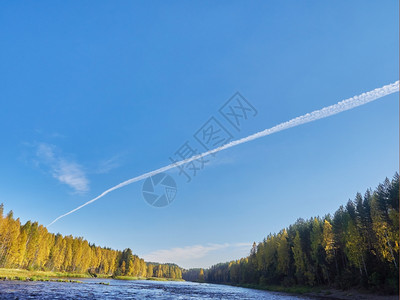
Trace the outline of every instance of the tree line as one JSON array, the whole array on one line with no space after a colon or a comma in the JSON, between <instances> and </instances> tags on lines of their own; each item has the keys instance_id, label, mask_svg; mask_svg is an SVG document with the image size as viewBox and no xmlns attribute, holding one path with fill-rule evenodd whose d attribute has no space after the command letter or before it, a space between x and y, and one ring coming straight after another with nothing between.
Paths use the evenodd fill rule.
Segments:
<instances>
[{"instance_id":1,"label":"tree line","mask_svg":"<svg viewBox=\"0 0 400 300\"><path fill-rule=\"evenodd\" d=\"M357 193L353 201L349 200L345 206L341 206L333 215L327 215L321 218L315 217L308 220L298 219L296 223L274 234L270 234L259 244L254 243L249 256L235 261L217 264L206 270L198 269L186 270L182 277L187 280L198 281L202 278L207 282L214 283L270 285L282 285L286 286L299 285L328 285L341 288L362 287L389 293L398 293L399 272L398 268L399 258L399 176L397 172L392 180L386 179L373 191L369 188L364 195Z\"/></svg>"},{"instance_id":2,"label":"tree line","mask_svg":"<svg viewBox=\"0 0 400 300\"><path fill-rule=\"evenodd\" d=\"M35 222L28 221L23 226L18 218L14 219L12 210L4 217L4 207L2 203L0 206L0 268L16 268L32 270L55 271L78 273L82 272L94 275L99 274L118 276L147 277L153 277L181 279L182 275L181 269L177 265L169 264L146 263L144 260L133 254L131 249L126 249L122 251L97 246L88 242L81 237L65 236L58 234L49 233L46 227Z\"/></svg>"}]
</instances>

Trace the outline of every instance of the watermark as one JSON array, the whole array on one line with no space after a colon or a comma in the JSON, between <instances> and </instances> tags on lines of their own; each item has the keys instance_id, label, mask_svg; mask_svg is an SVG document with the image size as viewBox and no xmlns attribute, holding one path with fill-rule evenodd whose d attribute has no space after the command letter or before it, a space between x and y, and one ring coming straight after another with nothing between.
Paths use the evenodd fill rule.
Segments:
<instances>
[{"instance_id":1,"label":"watermark","mask_svg":"<svg viewBox=\"0 0 400 300\"><path fill-rule=\"evenodd\" d=\"M144 182L142 189L142 193L144 198L146 202L152 206L157 207L163 207L168 205L172 203L175 198L177 191L177 186L175 180L169 175L165 173L160 173L148 178Z\"/></svg>"},{"instance_id":2,"label":"watermark","mask_svg":"<svg viewBox=\"0 0 400 300\"><path fill-rule=\"evenodd\" d=\"M172 164L176 164L179 176L184 176L187 183L191 182L193 178L197 176L201 170L203 170L206 164L210 162L210 157L206 157L200 156L196 159L183 164L177 163L202 153L222 146L234 140L235 137L230 130L233 129L240 132L241 128L245 121L256 116L258 112L253 105L237 91L229 100L224 103L218 111L224 117L219 119L213 114L193 135L193 139L187 140L168 158ZM145 180L142 189L143 196L146 202L155 207L164 207L170 205L175 198L177 191L177 187L174 179L169 175L164 173L160 173ZM211 156L215 157L216 153Z\"/></svg>"},{"instance_id":3,"label":"watermark","mask_svg":"<svg viewBox=\"0 0 400 300\"><path fill-rule=\"evenodd\" d=\"M258 112L251 103L246 100L238 91L219 109L220 114L225 117L225 118L236 130L240 131L240 128L243 121L248 120L248 118L256 116Z\"/></svg>"},{"instance_id":4,"label":"watermark","mask_svg":"<svg viewBox=\"0 0 400 300\"><path fill-rule=\"evenodd\" d=\"M195 177L198 171L204 168L204 165L210 160L207 160L202 156L197 159L187 163L183 165L179 165L175 166L179 169L179 176L184 175L186 176L188 182L190 182L192 177L191 176ZM190 146L189 141L186 141L174 154L175 158L169 157L170 161L175 164L179 161L187 159L199 154L198 150Z\"/></svg>"},{"instance_id":5,"label":"watermark","mask_svg":"<svg viewBox=\"0 0 400 300\"><path fill-rule=\"evenodd\" d=\"M211 117L193 136L199 143L202 146L208 151L215 148L222 146L227 143L233 140L233 136L215 117Z\"/></svg>"}]
</instances>

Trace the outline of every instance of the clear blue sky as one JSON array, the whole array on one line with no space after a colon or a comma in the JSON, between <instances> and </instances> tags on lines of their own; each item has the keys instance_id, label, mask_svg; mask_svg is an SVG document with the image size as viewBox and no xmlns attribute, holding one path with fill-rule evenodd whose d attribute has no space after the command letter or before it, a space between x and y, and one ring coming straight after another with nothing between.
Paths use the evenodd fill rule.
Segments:
<instances>
[{"instance_id":1,"label":"clear blue sky","mask_svg":"<svg viewBox=\"0 0 400 300\"><path fill-rule=\"evenodd\" d=\"M235 136L239 138L341 100L398 80L399 26L398 1L364 1L102 1L1 1L0 6L0 127L0 201L24 222L30 218L46 225L55 218L94 197L119 182L170 163L169 158L187 140L194 144L193 134L213 115ZM145 259L172 260L185 267L203 266L244 256L249 252L249 244L296 221L298 217L308 218L333 212L357 193L374 186L399 169L399 95L393 94L375 102L335 116L301 126L219 153L189 183L176 172L169 172L178 184L178 195L170 206L156 209L146 203L141 195L142 181L114 192L51 226L49 231L84 237L93 243L118 249L129 247ZM240 132L229 126L217 111L237 90L257 109L258 115L244 122Z\"/></svg>"}]
</instances>

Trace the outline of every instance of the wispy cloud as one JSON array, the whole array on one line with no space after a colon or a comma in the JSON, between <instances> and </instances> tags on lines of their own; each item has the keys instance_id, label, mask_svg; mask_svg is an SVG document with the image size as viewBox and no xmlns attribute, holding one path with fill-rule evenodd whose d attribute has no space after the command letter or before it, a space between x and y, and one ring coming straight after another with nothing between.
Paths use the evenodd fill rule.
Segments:
<instances>
[{"instance_id":1,"label":"wispy cloud","mask_svg":"<svg viewBox=\"0 0 400 300\"><path fill-rule=\"evenodd\" d=\"M120 159L120 155L116 155L108 159L100 161L95 171L95 173L100 174L104 174L109 172L114 169L118 168L121 164Z\"/></svg>"},{"instance_id":2,"label":"wispy cloud","mask_svg":"<svg viewBox=\"0 0 400 300\"><path fill-rule=\"evenodd\" d=\"M181 266L186 267L190 263L191 265L195 264L200 261L207 256L215 256L217 252L224 252L239 251L243 252L243 255L249 251L252 243L226 243L222 244L218 244L196 245L167 249L157 250L141 256L147 261L163 263L176 263ZM206 263L208 267L209 264Z\"/></svg>"},{"instance_id":3,"label":"wispy cloud","mask_svg":"<svg viewBox=\"0 0 400 300\"><path fill-rule=\"evenodd\" d=\"M36 157L38 164L46 167L49 171L52 176L62 183L66 184L72 188L75 192L80 193L85 192L89 190L89 182L82 167L77 163L69 159L67 159L61 155L56 151L56 146L44 143L40 143L37 147L36 152Z\"/></svg>"}]
</instances>

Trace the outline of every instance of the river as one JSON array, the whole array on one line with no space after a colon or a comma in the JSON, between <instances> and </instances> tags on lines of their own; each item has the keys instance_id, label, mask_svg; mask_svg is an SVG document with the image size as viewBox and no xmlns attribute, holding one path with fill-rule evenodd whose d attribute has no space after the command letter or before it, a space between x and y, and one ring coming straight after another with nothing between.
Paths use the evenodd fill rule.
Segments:
<instances>
[{"instance_id":1,"label":"river","mask_svg":"<svg viewBox=\"0 0 400 300\"><path fill-rule=\"evenodd\" d=\"M307 297L287 295L279 293L228 286L202 283L182 282L146 281L147 280L127 281L100 279L81 279L82 283L56 282L44 282L36 281L32 282L14 281L0 281L0 299L108 299L210 299L244 300L257 299L277 300L306 299L312 299ZM100 282L109 283L109 285L101 285Z\"/></svg>"}]
</instances>

